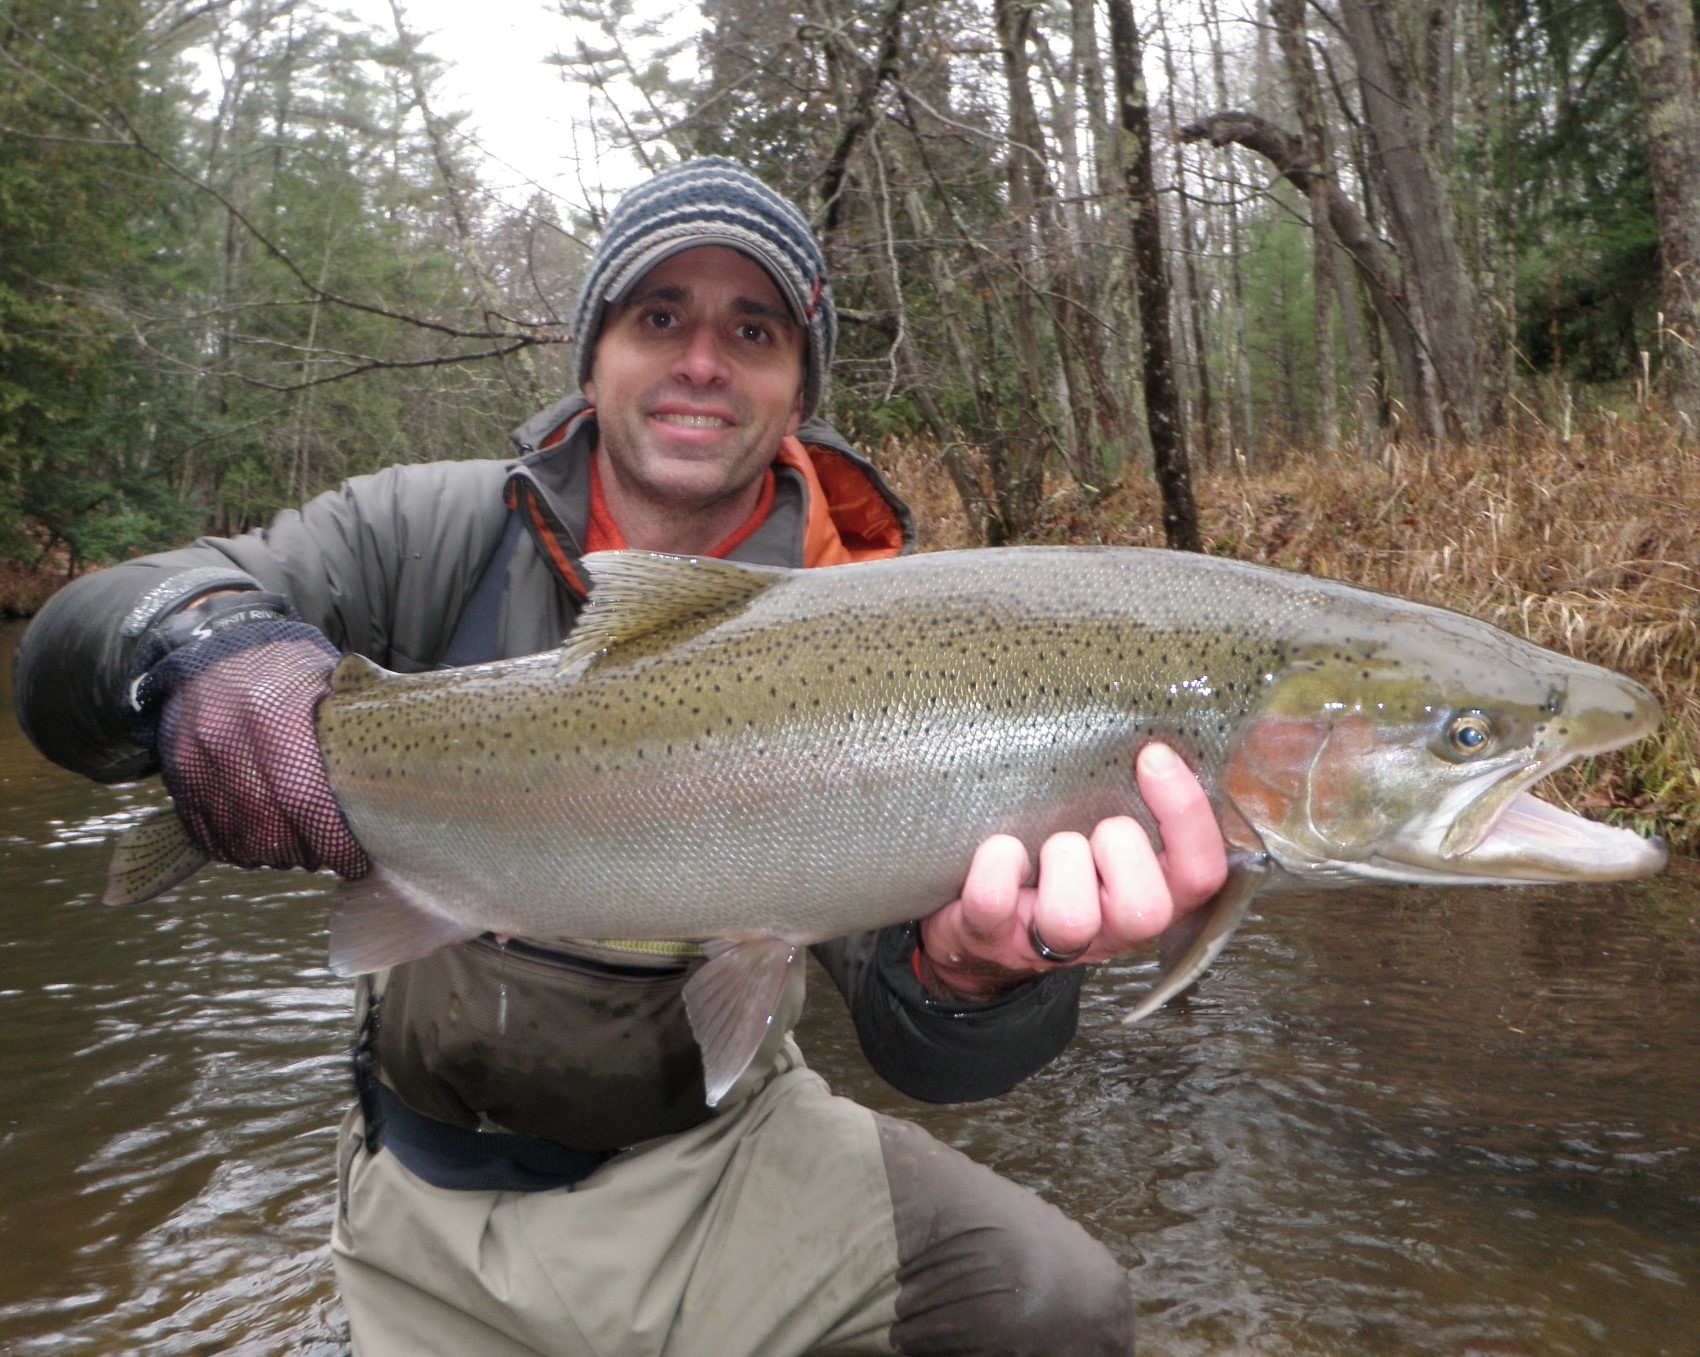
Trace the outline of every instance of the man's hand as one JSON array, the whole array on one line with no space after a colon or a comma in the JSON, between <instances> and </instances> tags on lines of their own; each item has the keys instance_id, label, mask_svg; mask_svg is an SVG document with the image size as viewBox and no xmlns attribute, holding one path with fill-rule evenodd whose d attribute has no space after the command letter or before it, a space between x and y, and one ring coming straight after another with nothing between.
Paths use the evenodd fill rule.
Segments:
<instances>
[{"instance_id":1,"label":"man's hand","mask_svg":"<svg viewBox=\"0 0 1700 1357\"><path fill-rule=\"evenodd\" d=\"M1058 833L1042 844L1036 882L1029 855L1019 840L1002 834L989 839L976 851L960 898L921 921L918 971L928 991L938 998L977 1001L993 998L1058 966L1102 962L1160 935L1175 918L1205 902L1227 878L1226 852L1214 815L1196 778L1167 746L1152 744L1142 749L1135 763L1139 792L1158 824L1165 849L1157 854L1141 826L1129 817L1101 821L1089 838L1077 833Z\"/></svg>"},{"instance_id":2,"label":"man's hand","mask_svg":"<svg viewBox=\"0 0 1700 1357\"><path fill-rule=\"evenodd\" d=\"M138 742L157 751L164 779L191 839L210 856L242 867L329 867L347 878L363 876L371 864L348 828L330 790L314 732L316 705L328 692L338 653L321 632L297 619L280 598L272 611L252 600L277 597L220 594L181 614L140 646L128 695L131 730Z\"/></svg>"}]
</instances>

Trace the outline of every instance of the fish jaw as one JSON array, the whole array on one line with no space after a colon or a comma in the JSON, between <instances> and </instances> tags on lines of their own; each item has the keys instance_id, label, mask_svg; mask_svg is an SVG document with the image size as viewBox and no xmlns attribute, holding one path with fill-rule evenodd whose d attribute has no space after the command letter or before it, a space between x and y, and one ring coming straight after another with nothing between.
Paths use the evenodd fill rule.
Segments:
<instances>
[{"instance_id":1,"label":"fish jaw","mask_svg":"<svg viewBox=\"0 0 1700 1357\"><path fill-rule=\"evenodd\" d=\"M1578 759L1615 750L1650 734L1659 722L1659 704L1645 688L1613 673L1527 646L1534 657L1524 674L1484 676L1477 686L1443 688L1413 676L1409 662L1381 673L1375 665L1313 666L1283 694L1278 681L1265 709L1251 719L1223 772L1223 797L1287 875L1283 884L1341 886L1363 881L1421 884L1504 885L1627 880L1655 874L1669 861L1664 842L1572 814L1534 795L1529 788ZM1448 747L1448 733L1462 717L1479 722L1488 735L1480 754Z\"/></svg>"},{"instance_id":2,"label":"fish jaw","mask_svg":"<svg viewBox=\"0 0 1700 1357\"><path fill-rule=\"evenodd\" d=\"M1560 808L1528 792L1521 791L1508 799L1482 839L1452 860L1481 872L1483 880L1541 882L1634 880L1655 874L1667 865L1669 853L1662 839L1644 838L1633 831L1596 822ZM1586 876L1577 875L1578 864L1585 864Z\"/></svg>"},{"instance_id":3,"label":"fish jaw","mask_svg":"<svg viewBox=\"0 0 1700 1357\"><path fill-rule=\"evenodd\" d=\"M1526 885L1635 880L1656 874L1667 865L1669 854L1665 842L1570 813L1526 791L1508 799L1482 839L1468 852L1444 856L1437 849L1444 832L1444 820L1419 825L1416 831L1359 860L1319 857L1312 848L1271 830L1264 833L1271 856L1289 875L1285 885L1346 886L1361 882L1444 886Z\"/></svg>"}]
</instances>

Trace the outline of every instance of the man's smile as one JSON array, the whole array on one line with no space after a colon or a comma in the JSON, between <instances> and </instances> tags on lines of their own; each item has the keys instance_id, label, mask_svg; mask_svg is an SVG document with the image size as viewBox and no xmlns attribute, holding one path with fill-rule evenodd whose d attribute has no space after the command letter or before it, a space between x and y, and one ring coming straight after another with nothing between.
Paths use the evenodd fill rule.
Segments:
<instances>
[{"instance_id":1,"label":"man's smile","mask_svg":"<svg viewBox=\"0 0 1700 1357\"><path fill-rule=\"evenodd\" d=\"M732 420L712 414L662 411L653 414L651 418L666 423L688 428L718 428L731 427Z\"/></svg>"}]
</instances>

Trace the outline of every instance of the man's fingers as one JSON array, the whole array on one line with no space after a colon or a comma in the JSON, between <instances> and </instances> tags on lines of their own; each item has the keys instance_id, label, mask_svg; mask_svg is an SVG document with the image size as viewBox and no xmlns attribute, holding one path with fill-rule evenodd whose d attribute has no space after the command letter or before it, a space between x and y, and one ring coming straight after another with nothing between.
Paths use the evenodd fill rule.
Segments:
<instances>
[{"instance_id":1,"label":"man's fingers","mask_svg":"<svg viewBox=\"0 0 1700 1357\"><path fill-rule=\"evenodd\" d=\"M960 996L981 997L1019 979L1074 961L1103 961L1163 933L1176 914L1195 907L1219 889L1226 876L1225 851L1210 803L1192 773L1169 748L1155 744L1140 751L1136 766L1140 792L1160 828L1164 850L1158 855L1140 824L1125 816L1101 821L1089 838L1071 831L1052 835L1040 848L1036 890L1031 888L1033 862L1020 841L1008 835L992 836L976 849L959 899L922 922L923 948L935 977ZM987 986L985 976L994 974L1007 983Z\"/></svg>"},{"instance_id":2,"label":"man's fingers","mask_svg":"<svg viewBox=\"0 0 1700 1357\"><path fill-rule=\"evenodd\" d=\"M1222 887L1227 875L1227 861L1221 833L1205 792L1181 759L1164 744L1145 745L1135 760L1139 792L1158 823L1163 845L1162 866L1176 909L1182 913L1202 903Z\"/></svg>"},{"instance_id":3,"label":"man's fingers","mask_svg":"<svg viewBox=\"0 0 1700 1357\"><path fill-rule=\"evenodd\" d=\"M1079 833L1057 833L1041 846L1038 886L1031 925L1039 938L1055 956L1071 956L1082 953L1098 936L1101 922L1099 877L1091 843Z\"/></svg>"},{"instance_id":4,"label":"man's fingers","mask_svg":"<svg viewBox=\"0 0 1700 1357\"><path fill-rule=\"evenodd\" d=\"M962 890L960 918L965 931L972 937L983 942L995 941L1007 932L1016 913L1021 889L1033 874L1031 861L1023 842L1009 835L994 835L983 842L975 852Z\"/></svg>"},{"instance_id":5,"label":"man's fingers","mask_svg":"<svg viewBox=\"0 0 1700 1357\"><path fill-rule=\"evenodd\" d=\"M1117 817L1100 822L1092 836L1092 849L1102 887L1102 920L1100 948L1108 955L1116 955L1160 935L1174 919L1175 907L1162 867L1144 829L1130 817Z\"/></svg>"}]
</instances>

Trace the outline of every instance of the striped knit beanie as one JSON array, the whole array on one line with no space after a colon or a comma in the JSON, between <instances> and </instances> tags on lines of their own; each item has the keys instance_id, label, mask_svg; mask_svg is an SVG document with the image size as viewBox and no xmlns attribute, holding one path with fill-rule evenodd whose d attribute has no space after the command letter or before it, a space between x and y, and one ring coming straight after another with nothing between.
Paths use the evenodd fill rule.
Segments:
<instances>
[{"instance_id":1,"label":"striped knit beanie","mask_svg":"<svg viewBox=\"0 0 1700 1357\"><path fill-rule=\"evenodd\" d=\"M765 267L806 335L803 390L805 418L816 410L830 366L837 337L837 322L822 252L799 209L731 160L716 157L691 161L663 172L623 195L612 212L593 257L575 311L573 330L577 347L577 374L580 385L589 379L607 305L621 300L651 269L676 253L703 246L724 246L740 251Z\"/></svg>"}]
</instances>

